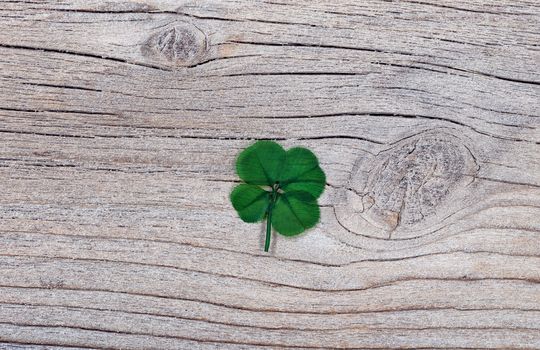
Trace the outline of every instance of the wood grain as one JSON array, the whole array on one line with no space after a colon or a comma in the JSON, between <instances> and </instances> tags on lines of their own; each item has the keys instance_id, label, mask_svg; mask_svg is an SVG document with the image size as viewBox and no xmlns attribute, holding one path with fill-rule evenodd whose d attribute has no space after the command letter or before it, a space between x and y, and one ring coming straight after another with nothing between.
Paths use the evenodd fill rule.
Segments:
<instances>
[{"instance_id":1,"label":"wood grain","mask_svg":"<svg viewBox=\"0 0 540 350\"><path fill-rule=\"evenodd\" d=\"M0 345L0 349L383 349L467 349L540 348L540 6L536 1L275 1L71 0L0 1ZM274 236L269 255L262 251L264 226L242 223L227 199L237 181L233 164L239 151L257 139L276 139L286 146L309 146L319 157L329 180L323 195L321 224L295 239Z\"/></svg>"}]
</instances>

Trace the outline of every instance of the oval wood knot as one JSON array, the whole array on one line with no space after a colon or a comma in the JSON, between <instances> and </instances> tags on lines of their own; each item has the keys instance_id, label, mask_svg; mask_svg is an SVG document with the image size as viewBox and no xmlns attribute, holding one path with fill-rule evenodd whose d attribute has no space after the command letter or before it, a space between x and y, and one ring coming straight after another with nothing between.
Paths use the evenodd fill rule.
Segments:
<instances>
[{"instance_id":1,"label":"oval wood knot","mask_svg":"<svg viewBox=\"0 0 540 350\"><path fill-rule=\"evenodd\" d=\"M207 39L205 34L198 28L194 25L189 23L178 23L152 35L143 45L142 48L143 55L147 58L154 61L159 61L168 65L186 66L195 64L201 61L207 50Z\"/></svg>"},{"instance_id":2,"label":"oval wood knot","mask_svg":"<svg viewBox=\"0 0 540 350\"><path fill-rule=\"evenodd\" d=\"M340 197L343 203L336 205L336 215L341 224L352 232L367 236L390 239L412 238L419 235L420 229L436 224L445 212L448 202L470 183L477 171L476 163L470 150L457 136L445 131L430 131L411 137L374 157L359 159L352 172L348 185L341 190Z\"/></svg>"}]
</instances>

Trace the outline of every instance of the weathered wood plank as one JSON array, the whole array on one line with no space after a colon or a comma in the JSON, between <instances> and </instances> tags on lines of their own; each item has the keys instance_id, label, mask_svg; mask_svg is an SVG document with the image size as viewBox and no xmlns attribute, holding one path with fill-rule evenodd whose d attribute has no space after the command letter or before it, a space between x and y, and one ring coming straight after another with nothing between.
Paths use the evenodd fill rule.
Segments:
<instances>
[{"instance_id":1,"label":"weathered wood plank","mask_svg":"<svg viewBox=\"0 0 540 350\"><path fill-rule=\"evenodd\" d=\"M294 2L187 1L151 0L133 2L75 1L68 2L44 1L2 1L0 12L0 344L0 349L101 348L129 349L388 348L540 348L540 69L540 6L535 2L440 1ZM233 165L237 153L254 139L278 139L284 146L307 145L316 152L328 177L320 226L294 239L274 237L269 255L261 252L263 226L241 223L228 201L228 194L237 181Z\"/></svg>"}]
</instances>

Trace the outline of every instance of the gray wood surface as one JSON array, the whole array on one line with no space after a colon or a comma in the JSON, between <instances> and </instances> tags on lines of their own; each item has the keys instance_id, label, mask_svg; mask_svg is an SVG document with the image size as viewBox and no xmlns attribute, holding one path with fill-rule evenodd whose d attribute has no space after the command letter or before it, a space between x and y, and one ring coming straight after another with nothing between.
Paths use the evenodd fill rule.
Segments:
<instances>
[{"instance_id":1,"label":"gray wood surface","mask_svg":"<svg viewBox=\"0 0 540 350\"><path fill-rule=\"evenodd\" d=\"M0 0L0 349L201 349L490 348L540 348L540 5L537 0L326 1L33 0ZM264 224L243 224L229 203L228 194L237 181L233 165L239 151L257 139L277 139L286 147L301 145L315 150L328 177L319 226L296 238L273 237L270 254L262 252Z\"/></svg>"}]
</instances>

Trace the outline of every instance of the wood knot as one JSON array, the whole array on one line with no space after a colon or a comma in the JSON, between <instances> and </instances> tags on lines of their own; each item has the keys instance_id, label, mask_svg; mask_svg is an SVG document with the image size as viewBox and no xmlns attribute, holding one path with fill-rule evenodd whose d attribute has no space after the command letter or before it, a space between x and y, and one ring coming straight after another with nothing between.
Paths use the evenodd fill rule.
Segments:
<instances>
[{"instance_id":1,"label":"wood knot","mask_svg":"<svg viewBox=\"0 0 540 350\"><path fill-rule=\"evenodd\" d=\"M352 232L373 237L396 239L416 237L421 227L436 224L446 209L445 205L475 177L477 166L473 155L458 137L446 131L430 131L411 137L374 157L359 159L355 165L348 184L340 195L343 202L336 207L337 218L346 228Z\"/></svg>"},{"instance_id":2,"label":"wood knot","mask_svg":"<svg viewBox=\"0 0 540 350\"><path fill-rule=\"evenodd\" d=\"M159 32L154 34L142 45L141 50L143 54L147 59L168 65L187 66L196 64L202 60L207 50L207 39L205 34L193 24L181 22L169 27Z\"/></svg>"}]
</instances>

